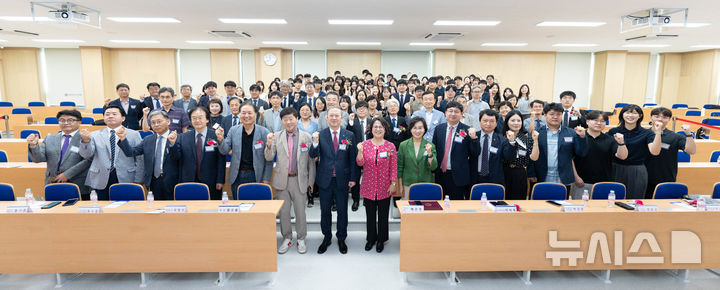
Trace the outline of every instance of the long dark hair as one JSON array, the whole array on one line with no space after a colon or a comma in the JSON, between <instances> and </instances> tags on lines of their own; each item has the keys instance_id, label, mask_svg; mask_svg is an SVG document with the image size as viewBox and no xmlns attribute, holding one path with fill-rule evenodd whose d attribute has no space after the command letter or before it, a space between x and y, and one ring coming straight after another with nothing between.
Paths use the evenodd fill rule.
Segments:
<instances>
[{"instance_id":1,"label":"long dark hair","mask_svg":"<svg viewBox=\"0 0 720 290\"><path fill-rule=\"evenodd\" d=\"M520 87L520 88L517 95L519 99L524 97L525 98L529 100L530 92L529 86L526 84L522 84ZM527 89L527 94L525 95L523 95L522 90L523 87L526 87Z\"/></svg>"},{"instance_id":2,"label":"long dark hair","mask_svg":"<svg viewBox=\"0 0 720 290\"><path fill-rule=\"evenodd\" d=\"M518 115L521 120L522 123L522 114L517 110L513 110L508 113L507 114L504 120L504 122L502 130L503 135L505 135L507 131L509 131L510 130L509 125L509 119L513 116ZM524 127L525 126L521 125L518 134L519 137L522 134L526 134L527 132Z\"/></svg>"},{"instance_id":3,"label":"long dark hair","mask_svg":"<svg viewBox=\"0 0 720 290\"><path fill-rule=\"evenodd\" d=\"M619 114L619 123L618 127L621 127L627 129L625 126L625 121L623 116L626 112L630 111L634 111L638 113L639 114L639 118L636 123L636 127L641 127L642 122L644 115L641 107L637 105L633 104L629 104L624 107L621 110Z\"/></svg>"}]
</instances>

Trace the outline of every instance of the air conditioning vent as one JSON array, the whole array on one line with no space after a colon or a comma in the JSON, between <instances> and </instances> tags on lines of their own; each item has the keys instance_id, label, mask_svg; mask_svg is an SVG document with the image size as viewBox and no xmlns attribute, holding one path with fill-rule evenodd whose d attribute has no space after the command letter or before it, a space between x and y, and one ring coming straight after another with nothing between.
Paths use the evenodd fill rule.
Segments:
<instances>
[{"instance_id":1,"label":"air conditioning vent","mask_svg":"<svg viewBox=\"0 0 720 290\"><path fill-rule=\"evenodd\" d=\"M39 34L37 33L30 32L18 30L11 30L13 31L8 30L0 29L0 34L14 35L19 36L39 36Z\"/></svg>"},{"instance_id":2,"label":"air conditioning vent","mask_svg":"<svg viewBox=\"0 0 720 290\"><path fill-rule=\"evenodd\" d=\"M459 37L461 37L464 35L461 33L454 33L443 32L439 33L430 33L424 36L425 41L442 42L453 40Z\"/></svg>"},{"instance_id":3,"label":"air conditioning vent","mask_svg":"<svg viewBox=\"0 0 720 290\"><path fill-rule=\"evenodd\" d=\"M220 37L231 38L250 38L253 37L249 34L245 32L240 32L232 30L213 30L208 33L214 36Z\"/></svg>"}]
</instances>

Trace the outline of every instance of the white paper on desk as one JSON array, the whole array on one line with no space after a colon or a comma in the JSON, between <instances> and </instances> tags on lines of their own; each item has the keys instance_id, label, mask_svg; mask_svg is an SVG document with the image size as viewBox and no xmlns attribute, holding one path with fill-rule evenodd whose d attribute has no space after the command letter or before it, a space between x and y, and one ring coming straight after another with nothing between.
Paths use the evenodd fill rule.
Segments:
<instances>
[{"instance_id":1,"label":"white paper on desk","mask_svg":"<svg viewBox=\"0 0 720 290\"><path fill-rule=\"evenodd\" d=\"M110 209L114 208L117 208L129 202L127 201L116 201L112 203L105 206L103 207L106 208Z\"/></svg>"},{"instance_id":2,"label":"white paper on desk","mask_svg":"<svg viewBox=\"0 0 720 290\"><path fill-rule=\"evenodd\" d=\"M151 211L145 212L151 214L156 214L165 213L165 210L163 209L156 209Z\"/></svg>"},{"instance_id":3,"label":"white paper on desk","mask_svg":"<svg viewBox=\"0 0 720 290\"><path fill-rule=\"evenodd\" d=\"M693 210L693 211L696 210L696 207L694 207L684 202L670 202L671 204L684 208L684 209Z\"/></svg>"},{"instance_id":4,"label":"white paper on desk","mask_svg":"<svg viewBox=\"0 0 720 290\"><path fill-rule=\"evenodd\" d=\"M6 164L2 164L1 163L0 168L18 168L21 166L19 165L12 165Z\"/></svg>"},{"instance_id":5,"label":"white paper on desk","mask_svg":"<svg viewBox=\"0 0 720 290\"><path fill-rule=\"evenodd\" d=\"M248 211L256 204L254 203L241 203L239 207L240 209L240 211Z\"/></svg>"}]
</instances>

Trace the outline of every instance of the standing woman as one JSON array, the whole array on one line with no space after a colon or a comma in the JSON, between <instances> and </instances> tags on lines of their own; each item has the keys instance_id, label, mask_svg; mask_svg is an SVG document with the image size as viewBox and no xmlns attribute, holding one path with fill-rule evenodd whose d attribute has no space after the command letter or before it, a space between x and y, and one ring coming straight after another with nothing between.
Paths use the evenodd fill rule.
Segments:
<instances>
[{"instance_id":1,"label":"standing woman","mask_svg":"<svg viewBox=\"0 0 720 290\"><path fill-rule=\"evenodd\" d=\"M438 168L435 145L423 138L427 130L427 125L424 118L420 117L413 117L408 126L413 137L402 142L398 148L397 170L398 182L402 185L400 194L406 200L410 185L417 183L434 183L433 172Z\"/></svg>"},{"instance_id":2,"label":"standing woman","mask_svg":"<svg viewBox=\"0 0 720 290\"><path fill-rule=\"evenodd\" d=\"M528 118L530 113L530 108L531 110L530 104L533 100L534 99L530 96L530 92L528 84L524 84L519 88L517 107L524 119Z\"/></svg>"},{"instance_id":3,"label":"standing woman","mask_svg":"<svg viewBox=\"0 0 720 290\"><path fill-rule=\"evenodd\" d=\"M489 106L494 109L497 110L502 100L500 90L498 83L493 83L490 87L488 91L489 93Z\"/></svg>"},{"instance_id":4,"label":"standing woman","mask_svg":"<svg viewBox=\"0 0 720 290\"><path fill-rule=\"evenodd\" d=\"M312 115L313 115L311 118L314 122L319 124L318 120L321 113L326 110L326 102L324 98L322 97L317 97L315 101L315 108Z\"/></svg>"},{"instance_id":5,"label":"standing woman","mask_svg":"<svg viewBox=\"0 0 720 290\"><path fill-rule=\"evenodd\" d=\"M214 125L217 124L222 125L223 116L222 113L223 109L223 105L221 100L216 98L213 98L208 101L208 110L209 110L211 114L210 115L209 127L214 128Z\"/></svg>"},{"instance_id":6,"label":"standing woman","mask_svg":"<svg viewBox=\"0 0 720 290\"><path fill-rule=\"evenodd\" d=\"M503 91L503 99L507 101L510 95L514 95L514 93L512 89L508 87L506 87Z\"/></svg>"},{"instance_id":7,"label":"standing woman","mask_svg":"<svg viewBox=\"0 0 720 290\"><path fill-rule=\"evenodd\" d=\"M538 132L533 130L531 136L527 132L523 126L522 114L518 110L513 110L507 114L502 130L502 134L505 135L507 131L515 132L517 151L516 159L512 161L504 161L503 166L506 190L506 199L513 200L523 200L527 199L528 189L528 179L527 168L530 161L536 161L539 156L539 149L537 144Z\"/></svg>"},{"instance_id":8,"label":"standing woman","mask_svg":"<svg viewBox=\"0 0 720 290\"><path fill-rule=\"evenodd\" d=\"M312 120L312 111L309 104L303 102L299 108L299 112L300 118L298 121L297 128L301 131L305 132L311 135L318 131L318 123Z\"/></svg>"},{"instance_id":9,"label":"standing woman","mask_svg":"<svg viewBox=\"0 0 720 290\"><path fill-rule=\"evenodd\" d=\"M624 144L618 144L618 146L626 146L628 153L627 158L622 160L614 156L612 165L614 181L625 184L626 190L626 198L631 199L643 199L648 181L648 174L645 165L645 161L649 158L651 154L655 156L659 155L661 148L662 124L653 124L653 131L641 127L641 122L643 118L643 111L638 105L630 104L622 108L619 114L619 125L609 130L607 134L614 137L617 133L624 137Z\"/></svg>"},{"instance_id":10,"label":"standing woman","mask_svg":"<svg viewBox=\"0 0 720 290\"><path fill-rule=\"evenodd\" d=\"M388 238L388 219L391 196L396 190L397 168L397 156L394 144L384 139L389 130L389 125L383 118L375 118L370 123L373 138L358 144L357 165L364 168L363 175L360 185L360 193L363 197L364 205L366 211L367 231L365 251L370 251L375 243L377 253L383 251L385 242Z\"/></svg>"},{"instance_id":11,"label":"standing woman","mask_svg":"<svg viewBox=\"0 0 720 290\"><path fill-rule=\"evenodd\" d=\"M256 83L259 87L260 85L260 91L261 93L259 97L261 98L259 99L265 100L267 103L268 101L268 94L269 93L265 92L265 86L263 81L262 80L258 80ZM270 90L267 92L272 92L272 90Z\"/></svg>"}]
</instances>

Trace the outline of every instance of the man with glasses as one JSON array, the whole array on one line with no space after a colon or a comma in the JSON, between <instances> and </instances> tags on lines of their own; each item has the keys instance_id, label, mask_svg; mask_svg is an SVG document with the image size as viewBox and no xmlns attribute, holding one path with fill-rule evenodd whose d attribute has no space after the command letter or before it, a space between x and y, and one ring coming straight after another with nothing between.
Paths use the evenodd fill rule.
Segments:
<instances>
[{"instance_id":1,"label":"man with glasses","mask_svg":"<svg viewBox=\"0 0 720 290\"><path fill-rule=\"evenodd\" d=\"M151 111L164 111L169 116L170 122L169 129L179 134L185 132L191 123L186 112L181 108L173 106L174 96L175 98L174 89L167 87L162 87L159 92L159 98L161 103L161 107ZM143 130L147 131L151 129L150 127L148 115L151 110L148 108L144 108L143 113L144 115Z\"/></svg>"}]
</instances>

